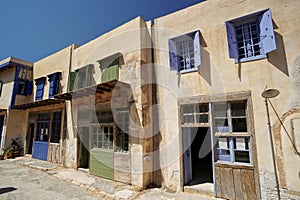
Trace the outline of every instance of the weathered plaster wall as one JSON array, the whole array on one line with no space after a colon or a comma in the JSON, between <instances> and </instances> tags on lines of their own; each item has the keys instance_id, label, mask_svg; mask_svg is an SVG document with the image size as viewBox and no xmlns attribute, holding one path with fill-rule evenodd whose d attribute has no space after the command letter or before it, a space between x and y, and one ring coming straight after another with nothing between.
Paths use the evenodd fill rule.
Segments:
<instances>
[{"instance_id":1,"label":"weathered plaster wall","mask_svg":"<svg viewBox=\"0 0 300 200\"><path fill-rule=\"evenodd\" d=\"M15 68L11 68L7 70L0 73L0 79L3 83L2 92L1 91L0 102L0 108L2 109L6 109L10 106L11 102L12 95L14 84Z\"/></svg>"},{"instance_id":2,"label":"weathered plaster wall","mask_svg":"<svg viewBox=\"0 0 300 200\"><path fill-rule=\"evenodd\" d=\"M144 137L145 134L149 134L148 126L143 127L143 122L145 119L143 114L145 111L142 104L146 104L149 98L141 86L146 82L146 83L150 81L152 75L147 72L151 69L147 63L151 63L151 49L146 49L151 47L151 42L149 30L145 22L139 17L138 17L103 35L76 49L74 52L72 60L72 71L88 65L93 65L91 85L101 83L101 71L98 61L116 53L121 53L121 65L119 68L119 80L126 83L130 84L133 95L135 110L137 114L136 127L130 131L137 136ZM152 166L152 159L149 159L148 152L151 152L152 144L151 137L146 139L142 138L135 141L130 144L131 158L131 184L139 186L144 186L152 182L152 178L151 168ZM73 106L72 113L77 112L77 108ZM77 134L74 131L72 137ZM116 100L112 99L112 104ZM70 151L72 145L70 142ZM69 118L68 122L72 120Z\"/></svg>"},{"instance_id":3,"label":"weathered plaster wall","mask_svg":"<svg viewBox=\"0 0 300 200\"><path fill-rule=\"evenodd\" d=\"M47 75L49 75L56 72L61 72L61 82L60 80L61 87L61 91L62 93L67 92L68 80L69 71L70 67L71 56L71 52L75 47L76 49L76 45L72 45L70 46L65 48L53 54L34 63L34 70L33 75L35 80L42 77L46 77L46 81L45 83L43 99L48 99L49 93L49 83ZM36 87L36 86L34 86L34 97L35 99Z\"/></svg>"},{"instance_id":4,"label":"weathered plaster wall","mask_svg":"<svg viewBox=\"0 0 300 200\"><path fill-rule=\"evenodd\" d=\"M14 139L19 138L18 143L22 146L24 145L25 135L26 135L27 127L25 124L26 123L19 123L22 122L27 122L28 120L28 116L26 111L24 110L9 110L8 113L6 128L5 145L4 149L5 148L7 148L11 146L11 141L12 137Z\"/></svg>"},{"instance_id":5,"label":"weathered plaster wall","mask_svg":"<svg viewBox=\"0 0 300 200\"><path fill-rule=\"evenodd\" d=\"M291 1L269 0L265 1L253 0L210 0L160 18L156 19L154 25L155 39L156 77L159 84L158 92L160 107L162 142L160 143L162 166L165 166L163 173L165 185L179 188L180 184L179 150L172 147L179 146L178 114L177 103L177 97L181 97L251 90L253 102L255 130L258 156L258 162L262 183L266 178L270 181L265 187L273 188L274 180L270 144L269 140L264 139L268 133L265 108L261 93L266 85L279 89L281 94L272 101L280 116L281 115L299 104L299 93L297 89L299 84L297 69L300 45L299 37L300 27L300 20L296 13L300 6L300 1ZM225 21L256 12L269 8L272 12L277 46L277 50L268 54L268 58L244 63L236 64L228 55ZM170 71L168 49L168 39L180 35L196 30L201 30L201 45L202 63L198 72L189 73L178 75L174 71ZM267 198L266 188L262 189L262 198ZM271 111L271 123L275 122L275 115ZM264 176L270 172L271 176Z\"/></svg>"}]
</instances>

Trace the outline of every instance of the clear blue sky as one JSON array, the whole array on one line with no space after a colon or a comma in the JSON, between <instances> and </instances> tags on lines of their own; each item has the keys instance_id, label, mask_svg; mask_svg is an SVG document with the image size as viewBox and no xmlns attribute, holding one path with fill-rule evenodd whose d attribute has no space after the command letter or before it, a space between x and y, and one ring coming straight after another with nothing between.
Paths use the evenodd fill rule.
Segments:
<instances>
[{"instance_id":1,"label":"clear blue sky","mask_svg":"<svg viewBox=\"0 0 300 200\"><path fill-rule=\"evenodd\" d=\"M13 0L0 1L0 60L10 56L19 58L33 62L53 53L73 43L81 45L114 28L138 16L142 16L143 19L148 20L156 18L195 4L203 0L106 0Z\"/></svg>"}]
</instances>

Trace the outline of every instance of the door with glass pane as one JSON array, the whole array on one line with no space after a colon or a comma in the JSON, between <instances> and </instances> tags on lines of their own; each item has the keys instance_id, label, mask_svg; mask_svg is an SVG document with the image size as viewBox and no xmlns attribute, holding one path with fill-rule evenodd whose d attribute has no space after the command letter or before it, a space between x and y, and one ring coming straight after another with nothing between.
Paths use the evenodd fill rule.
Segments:
<instances>
[{"instance_id":1,"label":"door with glass pane","mask_svg":"<svg viewBox=\"0 0 300 200\"><path fill-rule=\"evenodd\" d=\"M99 176L110 179L113 179L113 125L111 124L102 125L104 124L92 127L92 139L91 143L90 160L90 173Z\"/></svg>"}]
</instances>

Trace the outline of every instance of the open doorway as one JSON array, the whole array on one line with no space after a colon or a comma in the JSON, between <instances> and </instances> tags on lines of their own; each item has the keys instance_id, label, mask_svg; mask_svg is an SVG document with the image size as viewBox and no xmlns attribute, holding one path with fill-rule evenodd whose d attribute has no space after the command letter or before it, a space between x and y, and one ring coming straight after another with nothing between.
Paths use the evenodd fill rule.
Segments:
<instances>
[{"instance_id":1,"label":"open doorway","mask_svg":"<svg viewBox=\"0 0 300 200\"><path fill-rule=\"evenodd\" d=\"M205 183L213 183L212 154L211 141L210 132L208 127L194 127L192 128L183 128L183 147L184 153L183 157L184 167L184 184L189 186L194 185Z\"/></svg>"},{"instance_id":2,"label":"open doorway","mask_svg":"<svg viewBox=\"0 0 300 200\"><path fill-rule=\"evenodd\" d=\"M78 166L80 168L88 169L89 167L89 132L89 127L81 127L79 131L79 143L78 150L79 148L78 155L79 159Z\"/></svg>"},{"instance_id":3,"label":"open doorway","mask_svg":"<svg viewBox=\"0 0 300 200\"><path fill-rule=\"evenodd\" d=\"M26 139L26 154L32 154L33 139L34 137L34 124L32 123L30 123L28 127L28 129Z\"/></svg>"}]
</instances>

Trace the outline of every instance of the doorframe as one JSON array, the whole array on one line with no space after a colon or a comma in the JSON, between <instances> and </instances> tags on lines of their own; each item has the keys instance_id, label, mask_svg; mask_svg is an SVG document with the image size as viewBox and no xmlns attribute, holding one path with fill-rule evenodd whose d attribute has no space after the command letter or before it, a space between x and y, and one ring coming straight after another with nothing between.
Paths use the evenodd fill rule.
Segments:
<instances>
[{"instance_id":1,"label":"doorframe","mask_svg":"<svg viewBox=\"0 0 300 200\"><path fill-rule=\"evenodd\" d=\"M178 106L179 132L179 142L180 148L179 146L180 159L179 157L180 165L180 191L184 191L185 182L184 165L184 159L183 140L183 133L182 128L184 128L181 123L181 107L182 105L191 104L204 104L202 103L208 104L209 113L209 126L192 126L189 128L195 127L199 128L204 127L208 128L208 131L210 131L211 141L212 164L212 171L214 190L214 194L216 197L216 182L215 177L214 162L215 158L214 141L213 131L212 114L212 102L206 101L201 101L197 99L192 98L191 102L189 99L191 98L183 98L179 100L178 101Z\"/></svg>"},{"instance_id":2,"label":"doorframe","mask_svg":"<svg viewBox=\"0 0 300 200\"><path fill-rule=\"evenodd\" d=\"M211 131L212 143L214 143L214 136L213 129L214 131L214 126L212 122L213 112L213 108L212 104L218 102L225 102L245 100L247 101L247 125L249 128L250 136L252 140L251 145L251 155L252 163L254 170L255 188L258 199L262 198L261 197L261 191L259 177L259 167L257 157L257 152L255 132L254 121L254 111L250 89L246 91L240 91L224 93L220 93L207 95L202 95L187 97L180 97L177 99L178 111L178 116L179 140L180 160L179 158L180 164L180 190L182 190L183 192L184 186L183 162L182 137L181 114L181 106L186 104L190 104L207 103L212 107L209 112L210 118L210 125ZM216 197L216 186L215 167L215 163L216 155L215 157L216 152L214 146L212 146L213 152L212 151L213 161L213 168L214 194Z\"/></svg>"}]
</instances>

